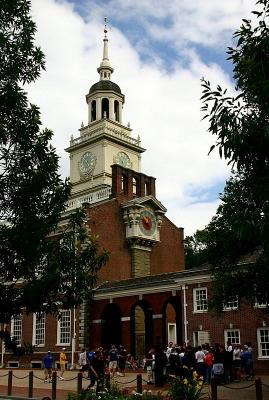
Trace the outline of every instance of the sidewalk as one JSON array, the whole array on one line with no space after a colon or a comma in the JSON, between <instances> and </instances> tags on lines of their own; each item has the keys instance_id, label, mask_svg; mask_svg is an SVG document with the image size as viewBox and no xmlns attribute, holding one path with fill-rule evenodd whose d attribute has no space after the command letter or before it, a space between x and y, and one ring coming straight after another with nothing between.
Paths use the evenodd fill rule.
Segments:
<instances>
[{"instance_id":1,"label":"sidewalk","mask_svg":"<svg viewBox=\"0 0 269 400\"><path fill-rule=\"evenodd\" d=\"M218 386L218 400L256 400L255 389L255 381L244 381L237 383L233 383L223 386ZM57 400L65 400L69 392L76 393L77 391L77 381L78 371L66 371L64 375L65 381L57 380ZM12 369L13 373L12 396L20 396L27 397L28 395L29 373L31 370L22 370ZM51 398L51 383L44 383L44 374L43 370L32 370L34 375L33 384L33 397L43 398L43 397L47 396ZM114 381L122 388L128 388L128 393L136 389L136 382L137 372L127 372L124 377L115 376ZM0 395L7 395L8 373L9 369L0 369ZM155 385L146 385L147 373L142 373L143 390L151 390L152 394L156 394L159 392L167 393L168 385L163 388L155 388ZM269 376L262 376L261 378L263 385L263 399L265 400L269 399ZM209 400L210 386L206 385L203 387L204 398ZM82 383L84 390L88 385L90 380L84 379Z\"/></svg>"},{"instance_id":2,"label":"sidewalk","mask_svg":"<svg viewBox=\"0 0 269 400\"><path fill-rule=\"evenodd\" d=\"M43 370L37 369L32 370L12 369L13 373L12 390L12 396L21 396L26 397L28 396L29 372L33 370L33 397L43 398L43 397L47 396L51 398L52 388L51 383L44 383L44 374ZM65 371L64 376L64 380L57 380L57 399L62 400L66 398L68 393L77 393L77 378L79 371ZM127 388L131 391L136 389L137 386L136 379L138 372L127 372L124 377L115 376L114 381L117 384L122 388ZM9 369L0 369L0 396L7 395L8 377ZM149 389L156 394L158 391L154 385L146 385L147 374L142 372L142 377L143 389ZM83 379L82 384L83 389L86 389L89 384L89 379Z\"/></svg>"}]
</instances>

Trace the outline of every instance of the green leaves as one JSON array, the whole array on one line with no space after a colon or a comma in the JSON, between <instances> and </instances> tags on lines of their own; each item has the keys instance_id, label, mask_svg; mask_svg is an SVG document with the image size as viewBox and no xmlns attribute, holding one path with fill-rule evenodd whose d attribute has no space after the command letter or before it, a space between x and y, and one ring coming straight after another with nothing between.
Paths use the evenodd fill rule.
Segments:
<instances>
[{"instance_id":1,"label":"green leaves","mask_svg":"<svg viewBox=\"0 0 269 400\"><path fill-rule=\"evenodd\" d=\"M226 159L227 163L232 165L235 170L227 184L221 197L222 202L216 215L205 229L205 247L196 254L196 258L206 254L211 265L214 278L214 306L219 309L226 298L237 293L239 297L246 297L251 303L255 297L268 301L268 291L263 287L264 276L269 275L269 247L268 243L269 223L268 201L269 197L269 58L269 30L268 26L269 8L269 0L260 0L256 3L263 9L252 13L257 17L258 23L253 26L251 21L244 19L242 26L233 34L237 41L235 48L229 47L227 53L233 64L236 96L227 96L227 91L222 89L219 84L214 91L208 81L202 78L202 110L205 114L204 118L209 122L209 130L216 138L208 153L218 148L220 158ZM249 294L249 285L253 286L253 282L256 289Z\"/></svg>"},{"instance_id":2,"label":"green leaves","mask_svg":"<svg viewBox=\"0 0 269 400\"><path fill-rule=\"evenodd\" d=\"M59 303L66 307L78 304L87 296L86 286L91 290L96 278L96 273L107 259L105 254L98 255L98 244L85 233L82 214L71 217L68 223L68 231L63 234L62 242L47 239L49 235L53 235L58 226L67 201L69 197L71 188L68 180L62 181L59 174L58 157L50 142L53 132L48 129L41 129L41 119L38 107L29 103L22 84L35 81L44 67L44 54L35 44L36 27L30 16L30 0L2 0L0 10L0 188L0 321L8 321L12 315L20 314L23 308L26 312L39 311L57 313ZM73 238L80 240L81 246L80 252L74 248Z\"/></svg>"}]
</instances>

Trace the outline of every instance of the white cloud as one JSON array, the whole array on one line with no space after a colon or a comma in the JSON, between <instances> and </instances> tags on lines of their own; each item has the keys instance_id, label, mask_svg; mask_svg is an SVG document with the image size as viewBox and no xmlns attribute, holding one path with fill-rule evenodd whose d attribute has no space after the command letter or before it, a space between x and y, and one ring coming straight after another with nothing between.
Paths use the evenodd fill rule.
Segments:
<instances>
[{"instance_id":1,"label":"white cloud","mask_svg":"<svg viewBox=\"0 0 269 400\"><path fill-rule=\"evenodd\" d=\"M63 175L69 175L69 163L64 148L68 147L71 134L78 136L78 129L82 121L87 125L87 110L85 96L91 85L99 79L96 69L101 61L102 51L102 15L107 4L112 15L110 19L112 27L109 33L109 54L111 63L115 70L112 80L119 84L126 97L124 108L124 123L131 122L134 137L140 135L143 147L148 148L142 159L143 172L156 177L157 196L168 209L168 215L175 224L186 228L186 233L190 234L204 226L215 212L217 205L216 197L206 201L202 194L194 203L190 191L190 187L210 192L210 188L224 181L228 174L228 169L216 154L206 155L214 139L207 131L207 123L201 122L200 103L201 90L200 79L203 75L213 82L220 83L227 87L232 87L229 78L217 64L204 64L196 51L185 46L184 55L189 61L188 66L182 67L179 53L177 60L172 61L170 72L164 69L162 61L156 57L156 63L144 63L125 34L113 26L113 14L120 10L130 18L139 18L143 23L154 14L156 24L159 17L173 15L174 24L168 30L169 35L173 34L177 41L182 40L189 35L192 40L212 41L221 36L220 32L232 26L228 16L236 18L247 7L249 2L230 0L221 7L220 2L207 1L198 1L192 11L188 1L174 1L165 6L159 1L144 1L136 2L115 0L110 2L90 2L90 15L83 19L67 1L45 0L33 0L33 15L38 27L37 40L46 54L46 69L39 81L32 85L29 90L33 102L40 106L44 125L52 129L55 135L53 142L60 156ZM145 22L145 28L149 34L156 37L161 30L161 25L150 26ZM149 53L156 54L156 49L148 48ZM220 20L214 22L216 14L220 16ZM181 36L176 35L183 29Z\"/></svg>"}]
</instances>

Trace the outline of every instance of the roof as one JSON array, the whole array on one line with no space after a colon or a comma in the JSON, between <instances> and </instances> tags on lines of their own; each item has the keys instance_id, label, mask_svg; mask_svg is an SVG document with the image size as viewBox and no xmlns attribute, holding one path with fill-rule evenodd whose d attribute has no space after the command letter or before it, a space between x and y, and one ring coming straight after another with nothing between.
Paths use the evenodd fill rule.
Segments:
<instances>
[{"instance_id":1,"label":"roof","mask_svg":"<svg viewBox=\"0 0 269 400\"><path fill-rule=\"evenodd\" d=\"M100 80L100 81L92 85L89 91L89 95L90 94L96 91L113 91L118 93L121 94L121 90L119 86L115 83L109 80Z\"/></svg>"},{"instance_id":2,"label":"roof","mask_svg":"<svg viewBox=\"0 0 269 400\"><path fill-rule=\"evenodd\" d=\"M163 286L164 282L167 285L176 283L177 281L192 277L199 276L203 274L210 274L209 268L205 267L204 268L187 270L184 271L172 272L162 274L146 276L142 277L132 278L120 281L107 281L100 284L95 290L95 294L99 294L103 293L129 289L146 288L150 286L158 287L159 286Z\"/></svg>"}]
</instances>

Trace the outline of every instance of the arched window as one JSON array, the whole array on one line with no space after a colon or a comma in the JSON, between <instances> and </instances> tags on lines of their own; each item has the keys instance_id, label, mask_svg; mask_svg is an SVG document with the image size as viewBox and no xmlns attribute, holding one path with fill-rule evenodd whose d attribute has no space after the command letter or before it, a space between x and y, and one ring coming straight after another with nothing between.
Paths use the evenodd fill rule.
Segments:
<instances>
[{"instance_id":1,"label":"arched window","mask_svg":"<svg viewBox=\"0 0 269 400\"><path fill-rule=\"evenodd\" d=\"M107 72L104 72L104 78L107 78Z\"/></svg>"},{"instance_id":2,"label":"arched window","mask_svg":"<svg viewBox=\"0 0 269 400\"><path fill-rule=\"evenodd\" d=\"M91 103L91 121L95 121L96 119L96 102L94 99Z\"/></svg>"},{"instance_id":3,"label":"arched window","mask_svg":"<svg viewBox=\"0 0 269 400\"><path fill-rule=\"evenodd\" d=\"M118 121L119 121L119 104L118 100L115 100L114 103L114 110L115 120Z\"/></svg>"},{"instance_id":4,"label":"arched window","mask_svg":"<svg viewBox=\"0 0 269 400\"><path fill-rule=\"evenodd\" d=\"M102 101L102 118L107 117L105 118L109 118L109 100L107 98L103 98Z\"/></svg>"}]
</instances>

